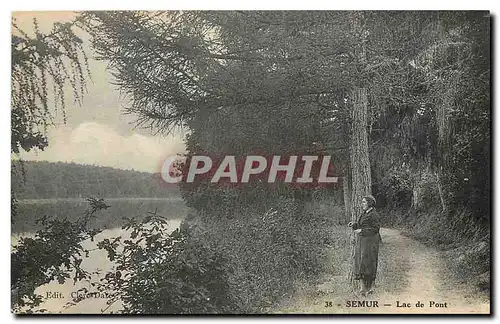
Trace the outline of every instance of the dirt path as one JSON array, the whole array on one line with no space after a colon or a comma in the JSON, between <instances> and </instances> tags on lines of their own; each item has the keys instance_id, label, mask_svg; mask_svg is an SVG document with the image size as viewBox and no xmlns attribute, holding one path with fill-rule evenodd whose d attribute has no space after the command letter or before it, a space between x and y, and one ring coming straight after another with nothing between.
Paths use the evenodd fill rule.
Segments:
<instances>
[{"instance_id":1,"label":"dirt path","mask_svg":"<svg viewBox=\"0 0 500 324\"><path fill-rule=\"evenodd\" d=\"M348 290L346 283L346 275L329 276L312 291L301 293L279 307L277 313L414 313L418 314L431 313L450 313L461 314L465 313L488 314L490 310L488 295L472 293L473 288L454 283L450 276L446 271L438 251L406 237L400 234L399 230L389 229L382 229L381 233L383 241L380 247L378 276L374 294L367 297L362 297ZM420 300L424 307L415 307ZM411 307L399 307L404 303ZM358 307L353 307L354 300Z\"/></svg>"}]
</instances>

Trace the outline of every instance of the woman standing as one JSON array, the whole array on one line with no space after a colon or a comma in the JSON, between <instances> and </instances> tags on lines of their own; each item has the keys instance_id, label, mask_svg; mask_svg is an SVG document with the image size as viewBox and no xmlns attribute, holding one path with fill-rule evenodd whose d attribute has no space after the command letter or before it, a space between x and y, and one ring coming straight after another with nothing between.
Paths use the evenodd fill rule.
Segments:
<instances>
[{"instance_id":1,"label":"woman standing","mask_svg":"<svg viewBox=\"0 0 500 324\"><path fill-rule=\"evenodd\" d=\"M352 227L356 236L356 242L354 254L354 279L362 281L361 295L373 293L372 286L376 278L380 237L379 231L380 229L379 217L375 209L376 202L374 197L370 195L363 197L362 202L363 212L355 223L350 222L348 226Z\"/></svg>"}]
</instances>

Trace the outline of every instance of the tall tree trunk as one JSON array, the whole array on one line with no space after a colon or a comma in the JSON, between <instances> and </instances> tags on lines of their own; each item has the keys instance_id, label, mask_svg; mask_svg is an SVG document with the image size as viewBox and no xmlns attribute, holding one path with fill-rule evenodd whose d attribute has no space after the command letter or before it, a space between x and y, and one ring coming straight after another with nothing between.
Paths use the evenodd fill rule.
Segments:
<instances>
[{"instance_id":1,"label":"tall tree trunk","mask_svg":"<svg viewBox=\"0 0 500 324\"><path fill-rule=\"evenodd\" d=\"M351 220L355 223L361 212L361 203L362 197L371 193L371 175L369 157L367 126L367 88L356 88L353 92L353 107L351 115L352 120L351 133L350 158L352 180L351 185Z\"/></svg>"},{"instance_id":2,"label":"tall tree trunk","mask_svg":"<svg viewBox=\"0 0 500 324\"><path fill-rule=\"evenodd\" d=\"M344 176L342 179L342 189L344 196L344 206L345 224L349 223L352 219L351 214L352 216L351 205L351 178L349 170L349 167L346 167L344 172ZM345 164L349 165L349 162Z\"/></svg>"},{"instance_id":3,"label":"tall tree trunk","mask_svg":"<svg viewBox=\"0 0 500 324\"><path fill-rule=\"evenodd\" d=\"M347 224L351 219L351 212L352 214L351 207L351 199L350 182L351 180L349 176L348 172L347 170L342 180L343 188L343 197L345 213L345 220Z\"/></svg>"},{"instance_id":4,"label":"tall tree trunk","mask_svg":"<svg viewBox=\"0 0 500 324\"><path fill-rule=\"evenodd\" d=\"M342 180L343 190L343 199L345 212L344 215L345 218L343 224L344 226L351 221L351 195L350 184L351 178L349 175L349 170L347 167L344 172L344 176ZM346 237L346 242L345 247L350 247L351 249L350 244L352 232L349 228L347 228ZM350 276L352 275L351 270L348 275Z\"/></svg>"},{"instance_id":5,"label":"tall tree trunk","mask_svg":"<svg viewBox=\"0 0 500 324\"><path fill-rule=\"evenodd\" d=\"M368 137L367 129L368 125L368 97L366 85L362 82L353 88L351 95L352 103L350 126L350 135L351 199L351 219L354 223L358 218L361 212L361 205L362 197L371 193L371 175L369 158ZM353 29L359 40L359 44L356 48L356 56L360 67L366 66L366 35L364 25L364 12L356 12L353 17ZM359 283L353 278L354 260L354 251L356 244L356 238L355 235L351 241L351 248L352 264L349 278L353 289L358 289Z\"/></svg>"},{"instance_id":6,"label":"tall tree trunk","mask_svg":"<svg viewBox=\"0 0 500 324\"><path fill-rule=\"evenodd\" d=\"M355 223L361 212L361 205L362 197L371 193L371 175L369 157L367 127L367 88L356 88L353 92L353 106L351 116L352 120L351 133L350 155L351 175L351 220ZM351 245L352 268L349 277L353 291L358 289L359 283L355 281L353 276L354 262L354 251L356 244L356 237L352 232Z\"/></svg>"}]
</instances>

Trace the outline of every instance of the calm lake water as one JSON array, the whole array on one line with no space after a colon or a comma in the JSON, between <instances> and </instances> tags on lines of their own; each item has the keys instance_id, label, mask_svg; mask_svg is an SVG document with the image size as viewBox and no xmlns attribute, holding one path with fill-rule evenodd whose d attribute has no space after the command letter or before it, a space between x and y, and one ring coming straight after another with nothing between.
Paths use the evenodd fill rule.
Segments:
<instances>
[{"instance_id":1,"label":"calm lake water","mask_svg":"<svg viewBox=\"0 0 500 324\"><path fill-rule=\"evenodd\" d=\"M150 213L154 213L163 216L167 219L184 219L188 210L181 197L168 197L166 198L104 198L105 203L110 206L108 209L98 211L95 216L90 225L97 228L106 229L118 228L126 223L126 218L134 218L141 220ZM17 208L17 213L12 219L12 233L17 234L36 231L41 227L35 222L39 217L46 216L56 219L66 219L72 221L76 221L85 215L85 211L90 207L85 198L59 198L57 199L35 199L19 200Z\"/></svg>"},{"instance_id":2,"label":"calm lake water","mask_svg":"<svg viewBox=\"0 0 500 324\"><path fill-rule=\"evenodd\" d=\"M99 213L95 225L107 229L95 236L94 242L87 240L83 242L83 247L89 250L96 249L96 242L106 238L113 238L119 236L128 237L129 233L120 228L123 216L140 218L153 211L168 218L168 231L172 231L179 227L187 212L187 208L180 198L169 198L165 199L149 198L142 199L138 198L127 199L121 198L112 198L104 201L112 207ZM99 313L107 307L105 298L88 298L68 308L68 302L72 301L72 297L81 289L85 288L90 292L96 292L95 288L90 285L90 281L97 281L106 271L111 270L114 265L108 260L106 252L101 250L94 250L89 253L89 257L84 259L82 263L82 268L89 272L99 271L101 273L93 275L91 280L81 281L74 284L70 278L63 285L55 281L37 288L34 293L41 295L45 298L44 302L40 307L46 309L51 313ZM12 245L16 245L20 237L33 237L36 230L36 224L31 220L37 216L46 214L59 218L63 217L74 219L83 214L80 210L85 211L86 205L84 199L72 199L49 199L20 201L17 220L17 225L13 223L11 241ZM118 302L106 310L106 313L119 310L122 306ZM60 298L46 298L48 296L60 296Z\"/></svg>"}]
</instances>

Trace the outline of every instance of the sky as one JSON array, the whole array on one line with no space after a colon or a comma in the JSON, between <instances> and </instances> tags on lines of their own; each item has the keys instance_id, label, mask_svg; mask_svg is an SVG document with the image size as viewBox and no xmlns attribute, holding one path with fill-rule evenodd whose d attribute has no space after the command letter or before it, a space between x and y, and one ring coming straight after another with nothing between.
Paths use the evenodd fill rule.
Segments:
<instances>
[{"instance_id":1,"label":"sky","mask_svg":"<svg viewBox=\"0 0 500 324\"><path fill-rule=\"evenodd\" d=\"M89 43L86 49L89 57L92 80L87 82L88 93L84 97L81 106L70 101L66 102L66 124L61 112L54 112L55 118L55 127L50 128L47 133L49 145L44 151L21 152L20 157L25 160L46 161L56 162L60 161L105 166L149 172L156 172L160 171L159 167L166 156L184 152L183 136L181 132L169 136L163 135L152 135L149 129L138 129L134 127L135 116L123 114L123 109L128 103L126 99L121 96L117 87L112 85L112 76L106 69L106 63L92 59L93 54ZM32 21L36 17L43 32L48 32L56 21L64 22L70 20L74 15L69 12L14 12L13 16L17 21L19 27L28 33L33 30Z\"/></svg>"}]
</instances>

